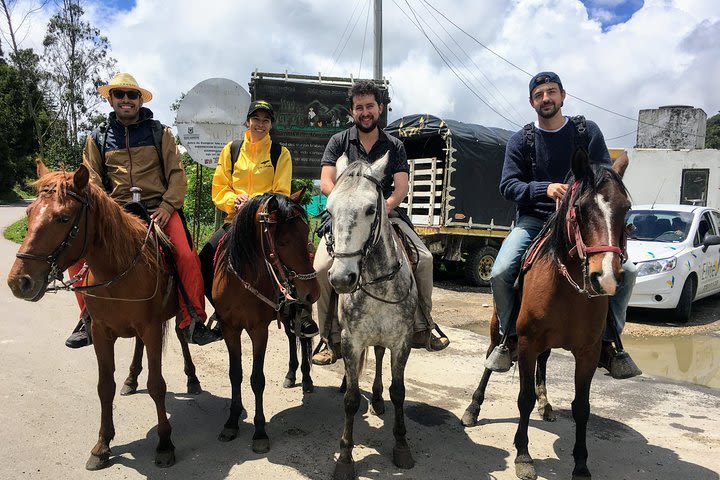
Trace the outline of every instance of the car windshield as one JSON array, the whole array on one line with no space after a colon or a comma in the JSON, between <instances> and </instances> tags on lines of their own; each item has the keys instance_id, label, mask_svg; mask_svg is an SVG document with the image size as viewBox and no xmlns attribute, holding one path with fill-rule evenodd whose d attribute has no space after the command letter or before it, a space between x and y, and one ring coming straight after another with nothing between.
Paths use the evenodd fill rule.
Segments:
<instances>
[{"instance_id":1,"label":"car windshield","mask_svg":"<svg viewBox=\"0 0 720 480\"><path fill-rule=\"evenodd\" d=\"M690 212L647 210L633 210L629 211L625 222L633 227L627 238L637 240L675 243L684 241L688 235L692 224L693 214Z\"/></svg>"}]
</instances>

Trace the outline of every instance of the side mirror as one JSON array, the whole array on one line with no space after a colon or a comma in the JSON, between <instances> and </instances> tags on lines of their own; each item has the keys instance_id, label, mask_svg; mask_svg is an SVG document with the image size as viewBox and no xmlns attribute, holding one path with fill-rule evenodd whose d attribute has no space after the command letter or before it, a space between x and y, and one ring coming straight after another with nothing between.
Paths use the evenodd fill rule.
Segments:
<instances>
[{"instance_id":1,"label":"side mirror","mask_svg":"<svg viewBox=\"0 0 720 480\"><path fill-rule=\"evenodd\" d=\"M706 235L703 240L702 245L703 245L702 252L705 253L710 246L716 245L720 245L720 236L716 235Z\"/></svg>"}]
</instances>

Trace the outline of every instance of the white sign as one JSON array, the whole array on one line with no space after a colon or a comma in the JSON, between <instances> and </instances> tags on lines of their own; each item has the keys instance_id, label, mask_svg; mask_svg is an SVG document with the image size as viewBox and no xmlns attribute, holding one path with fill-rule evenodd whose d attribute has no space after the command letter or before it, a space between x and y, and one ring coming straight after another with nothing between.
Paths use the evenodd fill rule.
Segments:
<instances>
[{"instance_id":1,"label":"white sign","mask_svg":"<svg viewBox=\"0 0 720 480\"><path fill-rule=\"evenodd\" d=\"M180 102L175 122L182 145L186 148L193 160L201 165L214 168L217 164L219 155L223 147L230 141L243 138L246 129L244 125L250 103L250 94L241 86L232 80L221 78L212 78L200 82L190 90Z\"/></svg>"}]
</instances>

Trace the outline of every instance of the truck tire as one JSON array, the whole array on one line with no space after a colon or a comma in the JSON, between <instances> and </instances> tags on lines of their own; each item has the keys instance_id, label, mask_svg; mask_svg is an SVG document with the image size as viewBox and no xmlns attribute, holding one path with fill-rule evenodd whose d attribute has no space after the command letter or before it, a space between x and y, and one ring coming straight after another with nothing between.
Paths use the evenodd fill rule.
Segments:
<instances>
[{"instance_id":1,"label":"truck tire","mask_svg":"<svg viewBox=\"0 0 720 480\"><path fill-rule=\"evenodd\" d=\"M470 251L465 263L465 275L468 282L476 286L485 287L490 287L491 271L496 257L498 253L497 249L491 246L481 246Z\"/></svg>"},{"instance_id":2,"label":"truck tire","mask_svg":"<svg viewBox=\"0 0 720 480\"><path fill-rule=\"evenodd\" d=\"M686 280L683 286L677 306L669 311L670 315L671 321L678 323L684 324L688 322L690 318L692 310L692 304L695 294L696 287L695 286L696 281L694 276L690 275Z\"/></svg>"}]
</instances>

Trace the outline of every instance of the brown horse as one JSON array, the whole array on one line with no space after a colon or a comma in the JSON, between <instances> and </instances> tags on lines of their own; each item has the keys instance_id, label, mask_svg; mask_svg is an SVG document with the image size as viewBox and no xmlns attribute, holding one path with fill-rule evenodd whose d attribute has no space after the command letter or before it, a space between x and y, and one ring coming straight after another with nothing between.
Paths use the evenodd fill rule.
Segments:
<instances>
[{"instance_id":1,"label":"brown horse","mask_svg":"<svg viewBox=\"0 0 720 480\"><path fill-rule=\"evenodd\" d=\"M219 437L219 441L230 441L236 438L239 430L239 418L243 410L241 395L242 372L241 353L241 335L243 330L247 330L253 346L253 359L251 386L255 396L254 434L252 448L257 453L265 453L271 447L265 429L266 422L263 409L264 375L264 362L268 339L268 327L275 317L280 322L285 317L293 317L299 308L308 308L320 295L312 260L314 253L313 244L308 242L309 228L306 214L298 202L303 194L301 190L289 197L274 192L251 198L238 213L218 249L212 293L218 315L222 320L223 336L229 352L229 375L231 383L231 408L229 416Z\"/></svg>"},{"instance_id":2,"label":"brown horse","mask_svg":"<svg viewBox=\"0 0 720 480\"><path fill-rule=\"evenodd\" d=\"M579 149L572 161L573 181L558 210L548 222L545 236L529 269L524 273L520 307L517 319L517 343L510 346L516 349L520 381L518 400L520 419L514 441L517 452L515 461L517 478L534 480L537 476L528 448L528 426L530 414L537 398L539 411L545 420L553 421L555 417L546 395L546 363L552 348L563 348L572 352L575 358L575 398L571 405L576 427L573 479L591 477L587 465L586 429L590 411L589 395L592 378L598 365L608 309L608 296L614 293L622 277L622 262L625 257L625 216L630 206L628 194L622 182L622 176L628 164L627 156L622 156L609 168L591 164L585 152ZM471 426L476 423L491 371L486 368L481 381L462 419L464 426ZM494 313L491 325L491 343L487 351L488 356L501 341L497 317Z\"/></svg>"},{"instance_id":3,"label":"brown horse","mask_svg":"<svg viewBox=\"0 0 720 480\"><path fill-rule=\"evenodd\" d=\"M143 344L147 347L148 365L147 387L157 409L159 442L156 449L155 463L163 468L174 464L174 446L171 440L171 427L166 415L165 402L166 386L161 369L162 347L166 331L166 320L179 312L177 293L164 268L155 239L139 219L125 211L100 188L89 182L89 171L82 165L75 173L57 172L50 173L42 162L38 162L37 199L27 208L28 230L8 277L8 284L16 297L36 302L44 296L50 282L62 276L62 272L83 257L89 267L85 283L96 288L85 287L86 305L92 319L91 333L98 364L98 393L101 405L101 423L98 440L86 465L90 471L109 466L110 443L115 433L112 412L112 403L116 388L114 377L114 347L117 337L137 338L135 358L126 385L137 383ZM200 390L184 337L179 335L183 348L189 389Z\"/></svg>"}]
</instances>

